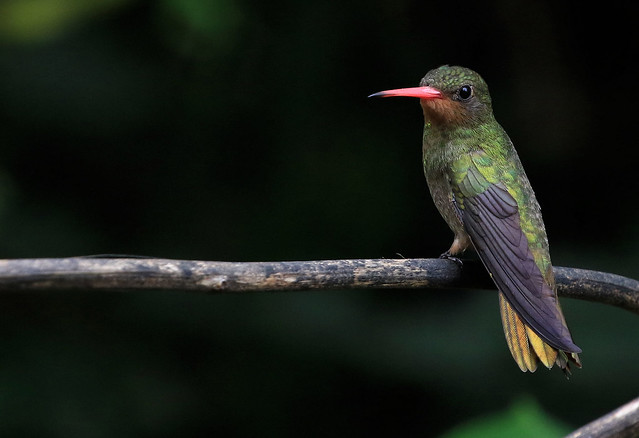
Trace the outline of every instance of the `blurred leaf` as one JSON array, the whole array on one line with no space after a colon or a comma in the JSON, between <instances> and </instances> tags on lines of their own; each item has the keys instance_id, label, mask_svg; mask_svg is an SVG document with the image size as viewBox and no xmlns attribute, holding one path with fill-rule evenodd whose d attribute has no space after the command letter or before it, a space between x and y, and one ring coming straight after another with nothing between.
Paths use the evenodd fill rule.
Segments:
<instances>
[{"instance_id":1,"label":"blurred leaf","mask_svg":"<svg viewBox=\"0 0 639 438\"><path fill-rule=\"evenodd\" d=\"M73 26L82 21L110 11L116 7L129 2L128 0L6 0L0 4L0 38L10 41L19 42L38 42L56 37L63 33Z\"/></svg>"},{"instance_id":2,"label":"blurred leaf","mask_svg":"<svg viewBox=\"0 0 639 438\"><path fill-rule=\"evenodd\" d=\"M163 0L162 5L163 19L169 23L164 29L169 32L170 41L179 50L189 55L195 55L207 58L212 52L231 47L236 40L238 27L242 21L242 14L237 3L230 0Z\"/></svg>"},{"instance_id":3,"label":"blurred leaf","mask_svg":"<svg viewBox=\"0 0 639 438\"><path fill-rule=\"evenodd\" d=\"M507 438L511 437L528 438L546 437L547 438L564 436L571 430L564 425L545 413L533 399L526 398L517 401L509 408L500 413L475 419L455 428L449 432L441 436L441 438L478 438L482 437L501 438Z\"/></svg>"}]
</instances>

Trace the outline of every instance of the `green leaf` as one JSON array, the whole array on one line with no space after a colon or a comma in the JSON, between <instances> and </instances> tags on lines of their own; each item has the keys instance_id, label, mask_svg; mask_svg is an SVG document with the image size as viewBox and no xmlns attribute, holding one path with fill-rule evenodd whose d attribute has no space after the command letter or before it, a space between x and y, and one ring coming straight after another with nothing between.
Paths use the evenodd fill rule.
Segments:
<instances>
[{"instance_id":1,"label":"green leaf","mask_svg":"<svg viewBox=\"0 0 639 438\"><path fill-rule=\"evenodd\" d=\"M108 13L113 9L129 2L128 0L6 0L0 4L0 39L16 42L39 42L48 40L59 36L80 23L85 23L89 18Z\"/></svg>"},{"instance_id":2,"label":"green leaf","mask_svg":"<svg viewBox=\"0 0 639 438\"><path fill-rule=\"evenodd\" d=\"M542 410L535 400L528 398L522 398L514 403L508 408L501 412L474 419L458 426L441 436L440 438L479 438L483 437L498 438L509 438L513 437L524 438L534 438L543 437L548 438L565 436L570 431L569 427L553 418Z\"/></svg>"}]
</instances>

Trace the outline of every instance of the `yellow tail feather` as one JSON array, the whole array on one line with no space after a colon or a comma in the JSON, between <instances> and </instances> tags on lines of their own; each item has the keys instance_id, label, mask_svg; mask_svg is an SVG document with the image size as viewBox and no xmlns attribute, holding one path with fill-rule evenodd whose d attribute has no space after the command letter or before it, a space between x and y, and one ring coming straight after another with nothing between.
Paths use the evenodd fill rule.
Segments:
<instances>
[{"instance_id":1,"label":"yellow tail feather","mask_svg":"<svg viewBox=\"0 0 639 438\"><path fill-rule=\"evenodd\" d=\"M558 355L558 351L549 345L544 342L533 330L526 326L526 331L528 335L528 340L532 346L535 353L539 359L546 367L550 369L554 365Z\"/></svg>"},{"instance_id":2,"label":"yellow tail feather","mask_svg":"<svg viewBox=\"0 0 639 438\"><path fill-rule=\"evenodd\" d=\"M537 357L534 351L530 347L528 340L527 328L519 317L512 309L510 305L500 291L499 298L501 315L503 328L508 346L515 361L523 372L529 371L534 372L537 367Z\"/></svg>"},{"instance_id":3,"label":"yellow tail feather","mask_svg":"<svg viewBox=\"0 0 639 438\"><path fill-rule=\"evenodd\" d=\"M522 320L509 304L502 293L500 291L499 296L500 308L503 328L508 346L514 359L522 371L528 371L535 372L539 361L548 368L552 368L556 364L565 371L569 373L569 368L567 363L567 359L580 366L578 355L571 353L569 358L564 352L560 352L556 349L545 342L529 327Z\"/></svg>"}]
</instances>

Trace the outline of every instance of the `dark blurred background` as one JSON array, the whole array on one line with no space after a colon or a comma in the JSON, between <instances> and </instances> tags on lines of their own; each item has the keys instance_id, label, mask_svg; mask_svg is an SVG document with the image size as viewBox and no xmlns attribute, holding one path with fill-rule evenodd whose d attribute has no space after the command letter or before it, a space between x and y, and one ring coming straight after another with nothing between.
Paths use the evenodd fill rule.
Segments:
<instances>
[{"instance_id":1,"label":"dark blurred background","mask_svg":"<svg viewBox=\"0 0 639 438\"><path fill-rule=\"evenodd\" d=\"M365 96L383 89L414 86L427 71L444 63L465 65L481 73L491 88L496 116L515 142L544 211L554 263L639 277L636 130L636 3L587 7L555 2L294 1L172 0L6 0L0 3L0 257L66 257L102 253L143 254L171 258L236 261L300 260L344 258L435 257L450 246L452 236L431 202L421 169L421 113L417 100L369 100ZM582 354L583 366L568 382L558 370L522 374L509 355L501 330L496 293L483 291L375 291L205 296L181 292L4 294L0 298L0 432L5 436L69 437L278 436L489 436L550 437L562 435L637 396L639 318L629 312L598 304L563 299L565 314Z\"/></svg>"}]
</instances>

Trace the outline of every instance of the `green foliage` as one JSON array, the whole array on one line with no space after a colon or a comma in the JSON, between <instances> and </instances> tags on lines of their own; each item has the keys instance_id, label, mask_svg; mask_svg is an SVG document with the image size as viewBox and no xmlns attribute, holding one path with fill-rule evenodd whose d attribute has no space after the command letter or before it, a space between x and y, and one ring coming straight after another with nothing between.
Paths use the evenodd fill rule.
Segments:
<instances>
[{"instance_id":1,"label":"green foliage","mask_svg":"<svg viewBox=\"0 0 639 438\"><path fill-rule=\"evenodd\" d=\"M230 50L237 42L239 28L243 21L240 3L232 0L160 0L159 14L166 23L162 26L169 36L168 41L177 50L187 55L208 58L221 51Z\"/></svg>"},{"instance_id":2,"label":"green foliage","mask_svg":"<svg viewBox=\"0 0 639 438\"><path fill-rule=\"evenodd\" d=\"M0 36L9 41L26 43L37 42L46 42L58 37L81 24L85 24L99 16L110 12L120 6L130 2L130 0L4 0L0 5Z\"/></svg>"},{"instance_id":3,"label":"green foliage","mask_svg":"<svg viewBox=\"0 0 639 438\"><path fill-rule=\"evenodd\" d=\"M476 419L470 420L448 432L440 436L440 438L509 438L513 437L524 438L537 438L541 437L548 438L565 436L571 429L565 425L559 422L543 411L536 402L529 398L523 398L514 403L507 409L497 414L488 415Z\"/></svg>"}]
</instances>

